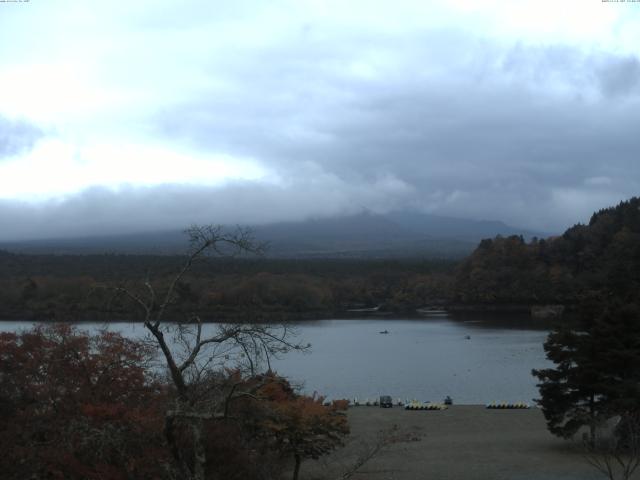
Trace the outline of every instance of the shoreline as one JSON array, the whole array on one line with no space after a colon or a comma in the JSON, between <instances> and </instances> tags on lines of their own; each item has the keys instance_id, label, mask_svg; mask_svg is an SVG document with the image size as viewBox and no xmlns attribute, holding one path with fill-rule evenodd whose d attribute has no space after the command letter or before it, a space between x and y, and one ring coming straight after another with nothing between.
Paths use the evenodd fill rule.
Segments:
<instances>
[{"instance_id":1,"label":"shoreline","mask_svg":"<svg viewBox=\"0 0 640 480\"><path fill-rule=\"evenodd\" d=\"M455 319L456 315L465 314L481 317L489 315L494 315L500 318L515 316L519 319L523 319L544 321L549 318L538 318L531 315L531 306L471 306L451 305L432 312L415 310L397 311L331 310L299 312L290 312L286 311L261 313L208 311L203 313L201 317L218 318L217 320L206 320L202 323L282 323L335 320L355 320L359 319L389 321L404 319L421 320L433 320L441 318L451 318ZM108 319L101 319L97 317L108 315L103 312L96 312L96 316L92 318L84 315L65 316L60 318L45 315L40 312L29 311L22 314L14 312L0 312L0 322L51 322L90 323L94 322L123 323L142 322L142 320L134 315L123 315L116 313Z\"/></svg>"}]
</instances>

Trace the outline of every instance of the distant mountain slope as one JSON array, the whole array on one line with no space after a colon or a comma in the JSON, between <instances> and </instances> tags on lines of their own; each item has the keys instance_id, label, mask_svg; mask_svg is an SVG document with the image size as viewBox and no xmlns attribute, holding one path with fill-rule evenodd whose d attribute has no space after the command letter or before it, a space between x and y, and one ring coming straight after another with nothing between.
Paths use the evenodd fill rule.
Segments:
<instances>
[{"instance_id":1,"label":"distant mountain slope","mask_svg":"<svg viewBox=\"0 0 640 480\"><path fill-rule=\"evenodd\" d=\"M458 258L469 254L481 239L498 235L522 235L527 238L534 236L534 232L511 227L501 222L489 221L478 221L430 215L417 212L402 211L384 214L364 213L347 216L310 219L304 221L267 224L253 227L256 239L269 244L268 255L276 257L398 257L421 256ZM35 240L0 244L2 249L27 253L85 254L102 252L172 254L183 252L187 246L185 237L179 230L81 238Z\"/></svg>"}]
</instances>

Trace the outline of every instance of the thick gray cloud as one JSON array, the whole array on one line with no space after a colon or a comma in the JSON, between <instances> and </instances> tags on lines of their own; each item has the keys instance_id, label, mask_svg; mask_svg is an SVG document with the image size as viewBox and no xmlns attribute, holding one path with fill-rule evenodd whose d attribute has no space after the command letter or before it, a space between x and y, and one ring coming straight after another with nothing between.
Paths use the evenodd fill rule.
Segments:
<instances>
[{"instance_id":1,"label":"thick gray cloud","mask_svg":"<svg viewBox=\"0 0 640 480\"><path fill-rule=\"evenodd\" d=\"M611 59L600 66L600 70L598 74L603 92L611 96L636 94L640 93L640 60L634 56L627 56L629 57L615 58Z\"/></svg>"},{"instance_id":2,"label":"thick gray cloud","mask_svg":"<svg viewBox=\"0 0 640 480\"><path fill-rule=\"evenodd\" d=\"M395 184L397 192L386 191L387 209L405 206L450 215L500 219L533 228L556 232L588 217L592 211L638 193L640 185L640 137L635 133L640 122L637 58L594 52L587 54L568 47L529 48L519 45L509 48L450 32L424 35L401 44L370 38L371 49L382 53L390 49L406 59L395 66L399 71L369 78L349 72L349 65L357 62L357 57L328 55L319 45L261 53L263 70L258 77L236 76L248 83L238 87L250 97L230 97L213 92L192 103L176 105L157 115L161 134L180 139L202 149L222 150L260 159L294 184L316 175L320 183L326 176L344 184L345 191ZM443 57L451 58L444 71L438 71ZM384 202L368 208L385 208Z\"/></svg>"},{"instance_id":3,"label":"thick gray cloud","mask_svg":"<svg viewBox=\"0 0 640 480\"><path fill-rule=\"evenodd\" d=\"M131 4L63 8L42 3L18 11L0 28L0 39L16 39L21 48L6 53L0 65L0 110L59 130L55 145L40 145L20 168L6 169L6 194L0 202L0 238L22 238L182 227L192 222L259 223L367 210L380 211L407 208L460 217L503 220L514 225L553 232L589 218L591 212L639 193L640 60L633 49L638 11L621 5L589 4L568 0L561 7L551 1L487 2L495 11L472 2L401 1L392 3L256 1L244 0L221 7L200 0L178 5L172 2L144 0ZM0 118L0 156L15 156L32 148L40 133L28 125ZM265 174L221 174L214 188L210 179L227 161L243 171L239 158ZM20 34L37 26L50 34L39 37ZM44 181L33 178L44 165L51 166ZM40 188L47 189L40 202L29 197ZM32 82L42 76L49 82Z\"/></svg>"},{"instance_id":4,"label":"thick gray cloud","mask_svg":"<svg viewBox=\"0 0 640 480\"><path fill-rule=\"evenodd\" d=\"M310 181L304 185L297 184L294 188L247 182L228 185L224 188L214 188L171 185L146 188L132 188L115 191L99 188L91 189L56 202L32 203L0 200L0 240L19 240L33 238L69 237L184 228L194 223L203 224L261 224L273 221L296 220L308 215L327 216L347 214L361 211L364 203L376 206L387 205L388 198L383 189L376 191L335 181L329 189L330 179L319 183Z\"/></svg>"},{"instance_id":5,"label":"thick gray cloud","mask_svg":"<svg viewBox=\"0 0 640 480\"><path fill-rule=\"evenodd\" d=\"M39 128L25 121L19 120L11 120L0 115L0 160L5 157L16 155L32 148L36 141L42 137L43 133Z\"/></svg>"}]
</instances>

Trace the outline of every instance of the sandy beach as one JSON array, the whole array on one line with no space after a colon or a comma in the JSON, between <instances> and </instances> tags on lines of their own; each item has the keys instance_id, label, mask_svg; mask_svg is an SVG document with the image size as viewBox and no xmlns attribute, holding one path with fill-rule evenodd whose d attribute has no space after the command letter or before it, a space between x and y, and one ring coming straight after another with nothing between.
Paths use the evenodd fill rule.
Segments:
<instances>
[{"instance_id":1,"label":"sandy beach","mask_svg":"<svg viewBox=\"0 0 640 480\"><path fill-rule=\"evenodd\" d=\"M446 480L593 480L606 478L586 462L577 444L557 438L548 433L542 413L536 408L525 410L492 410L479 406L455 406L443 411L408 411L398 407L383 409L376 407L354 407L348 412L352 433L345 448L319 461L308 460L303 464L301 478L328 479L340 478L343 473L365 449L364 444L374 443L379 431L389 429L396 425L411 441L389 445L352 477L356 479L387 480L441 479Z\"/></svg>"}]
</instances>

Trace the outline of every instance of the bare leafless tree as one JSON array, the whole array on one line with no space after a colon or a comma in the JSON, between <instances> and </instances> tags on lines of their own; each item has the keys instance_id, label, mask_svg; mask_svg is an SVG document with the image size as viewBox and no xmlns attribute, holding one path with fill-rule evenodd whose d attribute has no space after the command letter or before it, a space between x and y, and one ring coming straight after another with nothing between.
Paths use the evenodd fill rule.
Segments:
<instances>
[{"instance_id":1,"label":"bare leafless tree","mask_svg":"<svg viewBox=\"0 0 640 480\"><path fill-rule=\"evenodd\" d=\"M347 480L358 474L363 473L362 470L370 461L380 455L382 451L395 444L421 440L418 436L413 433L401 431L397 425L394 425L387 429L379 431L376 437L372 441L362 443L359 454L356 459L336 480Z\"/></svg>"},{"instance_id":2,"label":"bare leafless tree","mask_svg":"<svg viewBox=\"0 0 640 480\"><path fill-rule=\"evenodd\" d=\"M380 430L370 438L348 441L345 449L328 457L321 462L322 470L311 477L316 480L348 480L354 478L367 478L373 473L383 473L379 470L371 470L365 469L370 462L381 455L386 450L396 444L420 441L422 436L415 431L409 431L394 425L388 428Z\"/></svg>"},{"instance_id":3,"label":"bare leafless tree","mask_svg":"<svg viewBox=\"0 0 640 480\"><path fill-rule=\"evenodd\" d=\"M177 290L181 282L198 261L210 254L227 257L242 254L260 254L265 246L256 243L249 230L239 228L232 233L219 226L193 226L184 232L189 236L190 247L184 263L164 287L160 289L148 276L142 285L132 286L120 285L112 288L116 293L129 299L141 313L144 326L159 349L175 391L175 399L165 418L165 435L180 470L179 477L200 480L205 479L206 454L204 432L205 421L228 417L230 402L239 397L253 395L240 387L244 382L231 383L221 381L224 369L242 369L253 376L265 361L269 365L269 358L293 350L302 350L308 347L292 341L295 336L287 325L275 325L244 323L226 323L206 324L196 312L188 312L186 318L167 318L169 310L179 308L180 297ZM185 455L175 432L189 430L192 452Z\"/></svg>"},{"instance_id":4,"label":"bare leafless tree","mask_svg":"<svg viewBox=\"0 0 640 480\"><path fill-rule=\"evenodd\" d=\"M585 460L610 480L629 480L640 465L640 416L636 414L624 414L616 418L616 425L612 428L603 428L596 436L595 442L585 441Z\"/></svg>"}]
</instances>

